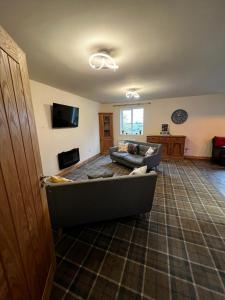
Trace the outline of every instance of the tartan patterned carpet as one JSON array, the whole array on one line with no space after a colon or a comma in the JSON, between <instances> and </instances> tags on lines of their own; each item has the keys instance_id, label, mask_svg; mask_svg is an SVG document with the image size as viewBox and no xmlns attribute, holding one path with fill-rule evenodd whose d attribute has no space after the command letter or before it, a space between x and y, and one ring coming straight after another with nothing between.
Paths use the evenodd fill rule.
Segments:
<instances>
[{"instance_id":1,"label":"tartan patterned carpet","mask_svg":"<svg viewBox=\"0 0 225 300\"><path fill-rule=\"evenodd\" d=\"M64 230L62 237L55 245L57 258L57 270L55 276L51 299L97 299L137 299L190 299L219 300L225 299L225 197L222 193L225 185L225 169L217 166L213 166L208 162L175 161L162 162L159 168L157 186L152 211L148 214L92 224ZM118 164L112 164L108 157L102 157L67 175L68 178L85 179L87 170L98 168L108 168L115 171L116 175L129 173L130 170ZM213 179L210 174L214 174Z\"/></svg>"}]
</instances>

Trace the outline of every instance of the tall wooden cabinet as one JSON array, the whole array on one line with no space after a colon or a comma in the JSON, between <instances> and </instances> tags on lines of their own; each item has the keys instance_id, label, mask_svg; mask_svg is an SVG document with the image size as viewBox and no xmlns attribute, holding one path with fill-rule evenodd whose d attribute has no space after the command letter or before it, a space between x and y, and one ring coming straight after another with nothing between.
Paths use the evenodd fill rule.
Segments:
<instances>
[{"instance_id":1,"label":"tall wooden cabinet","mask_svg":"<svg viewBox=\"0 0 225 300\"><path fill-rule=\"evenodd\" d=\"M147 142L152 143L157 143L162 144L162 158L166 159L170 158L177 159L183 159L184 157L185 136L171 136L173 135L167 136L157 135L153 135L151 136L147 136Z\"/></svg>"},{"instance_id":2,"label":"tall wooden cabinet","mask_svg":"<svg viewBox=\"0 0 225 300\"><path fill-rule=\"evenodd\" d=\"M41 187L40 178L42 174L42 170L35 123L33 112L25 54L0 26L0 299L36 300L47 299L55 266L55 261L49 216L45 192Z\"/></svg>"},{"instance_id":3,"label":"tall wooden cabinet","mask_svg":"<svg viewBox=\"0 0 225 300\"><path fill-rule=\"evenodd\" d=\"M105 155L109 153L109 148L113 146L113 113L99 113L99 122L100 140L100 148L101 154Z\"/></svg>"}]
</instances>

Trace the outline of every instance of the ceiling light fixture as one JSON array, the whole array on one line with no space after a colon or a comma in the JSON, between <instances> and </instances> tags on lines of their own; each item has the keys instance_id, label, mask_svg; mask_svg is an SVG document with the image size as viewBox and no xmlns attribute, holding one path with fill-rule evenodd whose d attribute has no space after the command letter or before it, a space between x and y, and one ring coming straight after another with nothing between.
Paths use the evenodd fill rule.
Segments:
<instances>
[{"instance_id":1,"label":"ceiling light fixture","mask_svg":"<svg viewBox=\"0 0 225 300\"><path fill-rule=\"evenodd\" d=\"M130 99L139 99L140 97L139 93L135 90L130 90L126 91L126 97Z\"/></svg>"},{"instance_id":2,"label":"ceiling light fixture","mask_svg":"<svg viewBox=\"0 0 225 300\"><path fill-rule=\"evenodd\" d=\"M115 61L109 54L101 52L97 53L95 53L90 56L89 59L89 63L90 67L96 70L107 69L111 69L115 71L115 70L119 68L119 67L115 62Z\"/></svg>"}]
</instances>

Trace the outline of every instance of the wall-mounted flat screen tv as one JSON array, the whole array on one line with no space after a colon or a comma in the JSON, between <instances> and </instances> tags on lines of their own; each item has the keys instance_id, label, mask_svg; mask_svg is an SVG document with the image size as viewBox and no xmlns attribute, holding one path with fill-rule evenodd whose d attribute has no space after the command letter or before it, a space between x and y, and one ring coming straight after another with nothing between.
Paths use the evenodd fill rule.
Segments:
<instances>
[{"instance_id":1,"label":"wall-mounted flat screen tv","mask_svg":"<svg viewBox=\"0 0 225 300\"><path fill-rule=\"evenodd\" d=\"M52 127L55 128L77 127L78 127L79 117L79 108L65 105L54 103L53 102L52 115Z\"/></svg>"}]
</instances>

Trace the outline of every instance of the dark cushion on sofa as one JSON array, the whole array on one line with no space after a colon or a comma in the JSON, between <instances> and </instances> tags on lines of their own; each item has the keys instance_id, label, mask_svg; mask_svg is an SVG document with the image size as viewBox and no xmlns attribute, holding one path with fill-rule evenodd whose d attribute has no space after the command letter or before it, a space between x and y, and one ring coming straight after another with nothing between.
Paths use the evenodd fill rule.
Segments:
<instances>
[{"instance_id":1,"label":"dark cushion on sofa","mask_svg":"<svg viewBox=\"0 0 225 300\"><path fill-rule=\"evenodd\" d=\"M145 145L139 145L139 155L145 156L146 153L149 148L149 146Z\"/></svg>"},{"instance_id":2,"label":"dark cushion on sofa","mask_svg":"<svg viewBox=\"0 0 225 300\"><path fill-rule=\"evenodd\" d=\"M138 154L138 144L130 143L128 145L128 153L133 154Z\"/></svg>"},{"instance_id":3,"label":"dark cushion on sofa","mask_svg":"<svg viewBox=\"0 0 225 300\"><path fill-rule=\"evenodd\" d=\"M124 157L124 160L134 164L139 165L141 166L143 163L143 158L144 160L143 156L138 155L128 154L128 155Z\"/></svg>"}]
</instances>

